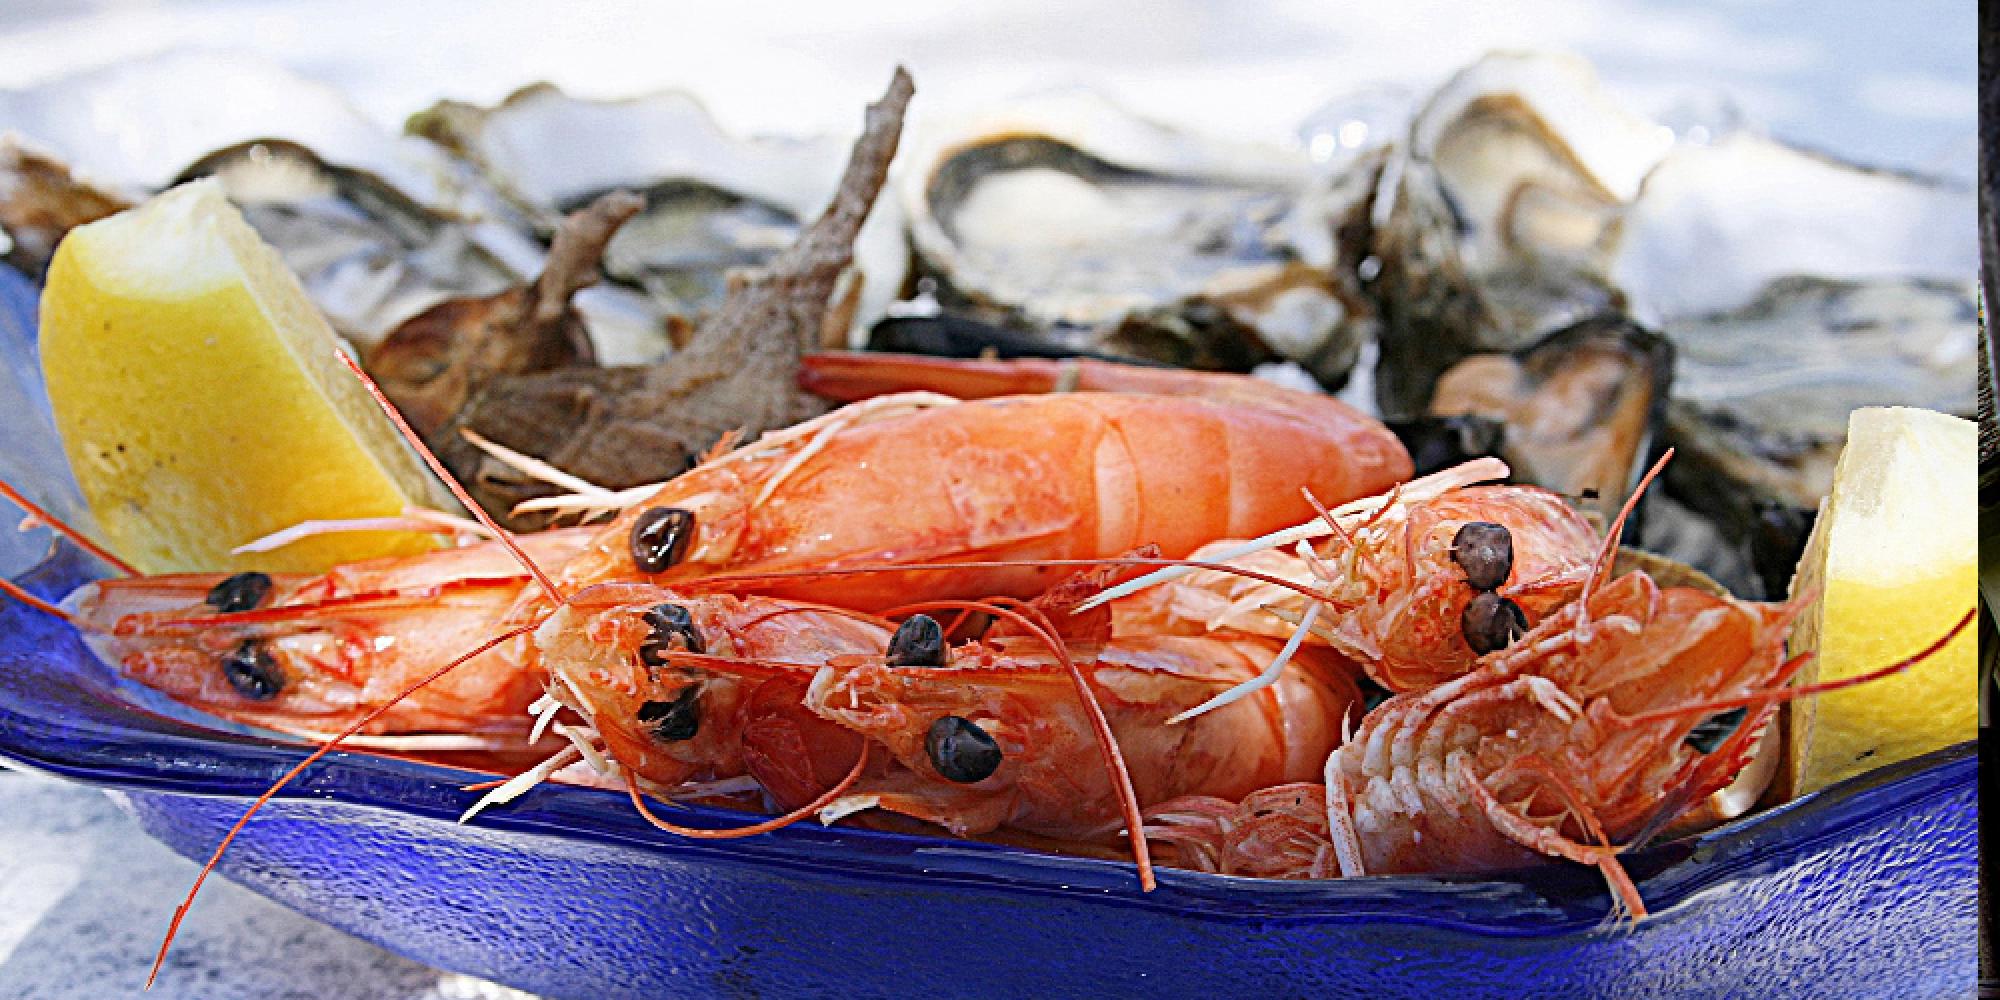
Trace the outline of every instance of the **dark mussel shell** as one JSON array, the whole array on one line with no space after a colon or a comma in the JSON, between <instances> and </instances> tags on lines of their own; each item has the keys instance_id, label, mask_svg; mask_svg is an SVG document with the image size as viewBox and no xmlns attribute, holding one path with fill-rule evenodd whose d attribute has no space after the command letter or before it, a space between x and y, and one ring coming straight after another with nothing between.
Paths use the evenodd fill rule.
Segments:
<instances>
[{"instance_id":1,"label":"dark mussel shell","mask_svg":"<svg viewBox=\"0 0 2000 1000\"><path fill-rule=\"evenodd\" d=\"M1661 426L1672 378L1674 350L1663 337L1618 316L1602 316L1571 324L1516 352L1470 355L1448 368L1438 379L1427 413L1431 420L1479 418L1504 425L1496 452L1512 466L1515 479L1581 498L1595 497L1613 511L1641 475Z\"/></svg>"}]
</instances>

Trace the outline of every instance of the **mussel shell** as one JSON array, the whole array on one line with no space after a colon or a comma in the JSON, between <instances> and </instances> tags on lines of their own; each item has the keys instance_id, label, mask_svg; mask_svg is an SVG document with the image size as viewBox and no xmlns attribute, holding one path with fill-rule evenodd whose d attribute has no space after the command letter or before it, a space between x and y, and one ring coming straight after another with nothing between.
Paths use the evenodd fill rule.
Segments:
<instances>
[{"instance_id":1,"label":"mussel shell","mask_svg":"<svg viewBox=\"0 0 2000 1000\"><path fill-rule=\"evenodd\" d=\"M1660 429L1673 376L1674 352L1666 339L1618 316L1592 318L1566 327L1517 352L1468 356L1440 376L1428 410L1431 417L1480 416L1506 424L1498 452L1514 469L1515 478L1573 496L1597 498L1598 509L1612 513L1639 478Z\"/></svg>"}]
</instances>

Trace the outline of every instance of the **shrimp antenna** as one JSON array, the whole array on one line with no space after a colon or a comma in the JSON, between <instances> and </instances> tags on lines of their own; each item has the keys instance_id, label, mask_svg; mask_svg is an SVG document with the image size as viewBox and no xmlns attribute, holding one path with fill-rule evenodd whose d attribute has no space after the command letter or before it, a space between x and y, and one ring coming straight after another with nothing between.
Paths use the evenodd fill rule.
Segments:
<instances>
[{"instance_id":1,"label":"shrimp antenna","mask_svg":"<svg viewBox=\"0 0 2000 1000\"><path fill-rule=\"evenodd\" d=\"M283 788L310 767L399 703L458 667L509 640L532 631L542 623L537 621L504 632L425 676L329 739L279 778L256 799L225 835L201 870L182 903L177 908L148 975L145 988L150 990L161 970L171 945L205 880L216 868L226 850L251 819Z\"/></svg>"},{"instance_id":2,"label":"shrimp antenna","mask_svg":"<svg viewBox=\"0 0 2000 1000\"><path fill-rule=\"evenodd\" d=\"M1902 672L1935 655L1961 635L1975 620L1978 611L1974 608L1967 611L1954 626L1916 653L1883 667L1844 678L1796 687L1778 687L1731 698L1673 706L1619 718L1624 723L1641 723L1677 718L1692 714L1706 714L1754 705L1773 704L1826 693L1883 679ZM1780 685L1786 681L1811 658L1812 654L1802 653L1792 658L1780 669Z\"/></svg>"},{"instance_id":3,"label":"shrimp antenna","mask_svg":"<svg viewBox=\"0 0 2000 1000\"><path fill-rule=\"evenodd\" d=\"M782 570L710 574L676 583L676 588L690 590L722 590L789 579L805 579L907 572L938 572L974 569L1129 566L1147 566L1189 570L1208 570L1234 575L1291 591L1311 601L1323 601L1324 595L1305 585L1225 562L1147 557L1120 556L1081 559L994 560L930 563L883 563L819 569ZM1101 592L1084 603L1093 607L1105 602Z\"/></svg>"},{"instance_id":4,"label":"shrimp antenna","mask_svg":"<svg viewBox=\"0 0 2000 1000\"><path fill-rule=\"evenodd\" d=\"M103 627L95 623L84 621L64 609L33 594L6 578L0 576L0 592L26 606L55 617L80 630L105 631Z\"/></svg>"},{"instance_id":5,"label":"shrimp antenna","mask_svg":"<svg viewBox=\"0 0 2000 1000\"><path fill-rule=\"evenodd\" d=\"M436 456L409 424L372 378L346 352L335 349L336 356L355 376L403 436L464 507L499 540L558 605L567 603L567 597L517 543L512 534L492 519Z\"/></svg>"},{"instance_id":6,"label":"shrimp antenna","mask_svg":"<svg viewBox=\"0 0 2000 1000\"><path fill-rule=\"evenodd\" d=\"M134 567L95 542L77 529L51 514L24 496L4 480L0 480L0 494L24 510L33 521L49 528L128 577L141 575Z\"/></svg>"},{"instance_id":7,"label":"shrimp antenna","mask_svg":"<svg viewBox=\"0 0 2000 1000\"><path fill-rule=\"evenodd\" d=\"M648 808L631 769L625 768L625 782L634 807L643 818L656 828L676 835L695 839L718 840L737 839L773 831L792 825L821 810L844 794L858 782L868 762L870 743L864 739L860 754L847 775L837 784L808 803L788 813L746 826L723 829L702 828L683 826L661 819Z\"/></svg>"},{"instance_id":8,"label":"shrimp antenna","mask_svg":"<svg viewBox=\"0 0 2000 1000\"><path fill-rule=\"evenodd\" d=\"M1612 523L1583 583L1576 601L1583 616L1588 614L1587 602L1594 584L1609 573L1626 522L1651 484L1662 472L1675 453L1675 449L1670 447L1661 456L1635 486Z\"/></svg>"}]
</instances>

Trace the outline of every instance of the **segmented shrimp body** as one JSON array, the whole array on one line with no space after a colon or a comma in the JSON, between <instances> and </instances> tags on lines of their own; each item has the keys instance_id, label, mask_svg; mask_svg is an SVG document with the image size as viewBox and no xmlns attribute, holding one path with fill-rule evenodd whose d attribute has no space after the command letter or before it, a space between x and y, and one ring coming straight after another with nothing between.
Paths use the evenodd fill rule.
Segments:
<instances>
[{"instance_id":1,"label":"segmented shrimp body","mask_svg":"<svg viewBox=\"0 0 2000 1000\"><path fill-rule=\"evenodd\" d=\"M1120 821L1118 791L1097 761L1097 740L1066 671L1027 644L1007 641L960 646L947 667L917 668L875 664L822 670L806 693L804 704L813 714L882 744L899 766L867 780L823 814L828 819L870 807L913 816L965 837L1004 826L1055 837L1090 839L1115 831ZM1235 798L1263 786L1310 776L1339 737L1341 723L1361 702L1346 664L1325 651L1305 655L1275 684L1250 697L1181 725L1166 725L1166 719L1257 673L1278 648L1262 638L1153 636L1120 639L1098 651L1084 669L1120 747L1140 803L1154 803L1193 793ZM944 755L954 733L974 743L991 743L994 765L990 772L955 770L964 758Z\"/></svg>"},{"instance_id":2,"label":"segmented shrimp body","mask_svg":"<svg viewBox=\"0 0 2000 1000\"><path fill-rule=\"evenodd\" d=\"M1662 588L1637 571L1554 613L1509 649L1484 658L1477 670L1431 689L1399 695L1378 706L1328 760L1317 800L1308 786L1267 790L1239 805L1184 800L1157 811L1155 822L1194 864L1240 873L1295 877L1499 870L1551 857L1598 865L1634 914L1644 907L1617 863L1616 853L1722 787L1743 767L1776 702L1750 697L1775 692L1791 675L1782 644L1797 608L1740 601L1688 588ZM1702 711L1699 706L1742 699L1741 711Z\"/></svg>"},{"instance_id":3,"label":"segmented shrimp body","mask_svg":"<svg viewBox=\"0 0 2000 1000\"><path fill-rule=\"evenodd\" d=\"M1057 836L1099 837L1117 825L1120 803L1114 779L1101 767L1098 735L1070 675L1048 644L1002 625L989 638L948 649L935 619L911 617L900 628L868 615L762 596L688 594L642 584L612 584L581 591L535 634L554 699L585 717L588 733L566 732L603 771L628 771L659 789L748 775L780 806L792 809L828 792L870 743L884 751L859 785L827 808L827 820L870 807L915 816L967 836L1004 826ZM1255 637L1108 636L1109 612L1068 620L1063 652L1082 659L1096 700L1108 717L1141 802L1197 793L1238 796L1266 784L1315 774L1359 697L1351 665L1325 649L1304 657L1263 695L1179 727L1163 721L1258 671L1277 646ZM971 775L969 758L939 750L938 741L951 725L968 728L952 737L990 746L992 773Z\"/></svg>"},{"instance_id":4,"label":"segmented shrimp body","mask_svg":"<svg viewBox=\"0 0 2000 1000\"><path fill-rule=\"evenodd\" d=\"M566 589L633 578L679 588L713 576L764 577L741 587L875 611L922 597L1033 596L1072 570L1068 567L973 567L948 571L840 573L857 567L1103 558L1149 543L1176 557L1214 538L1252 535L1311 516L1301 487L1330 503L1367 495L1408 477L1411 466L1402 446L1381 424L1336 401L1237 377L1143 374L1138 392L1015 395L961 402L932 393L872 398L706 461L623 511L585 552L556 575ZM881 371L866 369L887 385L903 378L897 368ZM578 497L577 506L614 503L603 498ZM1164 385L1179 386L1182 396L1152 391Z\"/></svg>"},{"instance_id":5,"label":"segmented shrimp body","mask_svg":"<svg viewBox=\"0 0 2000 1000\"><path fill-rule=\"evenodd\" d=\"M234 721L311 736L336 731L387 705L364 731L370 734L442 733L519 735L526 727L525 709L542 691L526 639L504 642L398 701L398 696L430 672L505 632L529 577L498 543L483 543L419 556L377 559L342 566L323 574L188 574L105 579L81 587L64 602L94 652L133 680L185 704ZM565 529L522 539L534 559L555 564L573 556L591 537L587 529Z\"/></svg>"}]
</instances>

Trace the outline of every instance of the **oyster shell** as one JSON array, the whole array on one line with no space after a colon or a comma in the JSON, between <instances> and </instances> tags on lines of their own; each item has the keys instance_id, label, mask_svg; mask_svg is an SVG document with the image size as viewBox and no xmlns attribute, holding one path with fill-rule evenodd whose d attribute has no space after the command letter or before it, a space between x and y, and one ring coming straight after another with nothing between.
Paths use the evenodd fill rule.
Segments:
<instances>
[{"instance_id":1,"label":"oyster shell","mask_svg":"<svg viewBox=\"0 0 2000 1000\"><path fill-rule=\"evenodd\" d=\"M547 83L519 89L492 109L446 100L410 118L409 130L470 161L549 237L560 219L613 190L631 190L645 197L646 209L620 229L605 252L604 269L611 278L643 293L656 314L692 324L721 304L731 270L764 267L792 245L834 192L847 156L846 142L836 137L743 139L727 134L694 97L668 91L628 100L600 101L573 97ZM894 212L876 212L856 242L856 324L872 323L901 292L907 259ZM616 290L598 287L579 296L579 307L589 315ZM606 360L643 361L653 357L619 357L616 350Z\"/></svg>"},{"instance_id":2,"label":"oyster shell","mask_svg":"<svg viewBox=\"0 0 2000 1000\"><path fill-rule=\"evenodd\" d=\"M1442 374L1470 354L1514 350L1580 315L1619 311L1664 332L1680 356L1664 438L1680 452L1665 485L1678 504L1713 526L1676 525L1677 553L1747 593L1779 593L1819 497L1827 490L1849 410L1860 405L1912 405L1969 414L1976 317L1970 279L1977 265L1972 192L1937 180L1852 166L1748 132L1731 132L1710 143L1675 142L1671 131L1610 101L1580 59L1498 53L1457 74L1417 114L1404 147L1391 157L1371 213L1384 327L1376 387L1379 406L1392 419L1429 411Z\"/></svg>"},{"instance_id":3,"label":"oyster shell","mask_svg":"<svg viewBox=\"0 0 2000 1000\"><path fill-rule=\"evenodd\" d=\"M1776 278L1748 305L1724 312L1669 321L1666 331L1680 350L1680 365L1667 418L1667 437L1680 453L1666 475L1668 490L1716 523L1758 571L1766 595L1779 596L1811 529L1811 512L1828 490L1851 410L1864 405L1916 405L1970 417L1976 406L1975 366L1977 306L1970 268L1962 281L1907 279L1852 281L1802 277Z\"/></svg>"},{"instance_id":4,"label":"oyster shell","mask_svg":"<svg viewBox=\"0 0 2000 1000\"><path fill-rule=\"evenodd\" d=\"M1677 343L1701 330L1677 322L1745 308L1776 279L1798 275L1831 280L1962 279L1976 264L1971 192L1922 178L1855 167L1745 132L1728 134L1711 144L1676 143L1670 129L1627 111L1605 95L1587 64L1571 56L1492 54L1452 78L1413 120L1408 141L1390 163L1373 214L1379 225L1372 250L1382 269L1373 287L1382 300L1386 324L1377 386L1380 405L1391 416L1422 413L1437 375L1468 352L1517 349L1554 327L1609 310L1669 331ZM1810 338L1836 332L1811 324L1771 348L1820 352Z\"/></svg>"},{"instance_id":5,"label":"oyster shell","mask_svg":"<svg viewBox=\"0 0 2000 1000\"><path fill-rule=\"evenodd\" d=\"M540 270L541 250L476 176L426 142L387 133L354 111L336 91L258 59L199 52L176 52L85 73L21 91L0 92L0 119L71 169L75 179L130 200L190 177L217 173L262 236L277 247L339 331L365 347L423 308L457 295L490 294Z\"/></svg>"},{"instance_id":6,"label":"oyster shell","mask_svg":"<svg viewBox=\"0 0 2000 1000\"><path fill-rule=\"evenodd\" d=\"M1031 331L1064 347L1202 367L1241 369L1280 357L1300 362L1325 384L1338 385L1352 366L1360 337L1350 319L1371 312L1360 297L1302 255L1300 244L1324 243L1324 207L1309 201L1310 163L1304 156L1274 149L1220 144L1138 120L1093 94L1065 93L1034 99L931 130L917 139L900 190L918 263L948 310Z\"/></svg>"},{"instance_id":7,"label":"oyster shell","mask_svg":"<svg viewBox=\"0 0 2000 1000\"><path fill-rule=\"evenodd\" d=\"M410 318L448 299L496 294L514 284L518 275L474 226L428 209L379 177L362 170L328 163L308 148L290 141L263 139L223 148L191 164L172 183L213 176L259 234L275 247L338 332L363 347L373 345ZM515 260L526 263L528 247L516 246ZM488 237L505 231L486 225Z\"/></svg>"},{"instance_id":8,"label":"oyster shell","mask_svg":"<svg viewBox=\"0 0 2000 1000\"><path fill-rule=\"evenodd\" d=\"M14 135L0 135L0 255L24 274L38 281L43 277L58 241L72 228L129 208L130 202L119 194L105 191L73 176L68 167L56 158L28 146Z\"/></svg>"}]
</instances>

